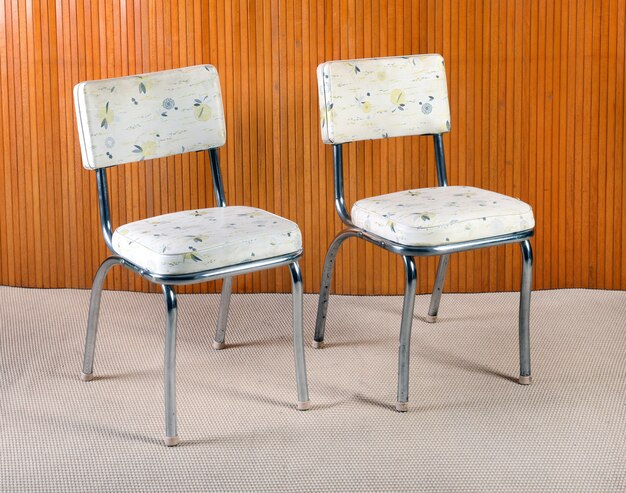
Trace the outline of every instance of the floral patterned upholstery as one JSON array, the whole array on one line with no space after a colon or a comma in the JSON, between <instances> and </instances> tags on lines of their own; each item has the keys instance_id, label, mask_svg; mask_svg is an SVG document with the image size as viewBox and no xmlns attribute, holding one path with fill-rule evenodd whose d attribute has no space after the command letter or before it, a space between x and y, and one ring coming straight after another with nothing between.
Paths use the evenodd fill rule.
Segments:
<instances>
[{"instance_id":1,"label":"floral patterned upholstery","mask_svg":"<svg viewBox=\"0 0 626 493\"><path fill-rule=\"evenodd\" d=\"M170 275L193 273L264 259L300 251L302 247L301 234L297 224L268 212L250 207L232 206L179 212L158 216L120 226L113 234L113 246L116 252L136 265L157 274Z\"/></svg>"},{"instance_id":2,"label":"floral patterned upholstery","mask_svg":"<svg viewBox=\"0 0 626 493\"><path fill-rule=\"evenodd\" d=\"M461 186L426 188L405 191L364 199L355 203L352 209L352 220L356 226L387 239L404 245L415 246L430 246L474 240L529 230L534 227L534 219L532 209L529 205L519 200L493 192L477 188Z\"/></svg>"},{"instance_id":3,"label":"floral patterned upholstery","mask_svg":"<svg viewBox=\"0 0 626 493\"><path fill-rule=\"evenodd\" d=\"M322 140L329 145L354 141L413 135L436 134L450 131L450 115L444 61L440 55L417 55L415 56L377 58L327 62L320 65L317 70L321 121Z\"/></svg>"},{"instance_id":4,"label":"floral patterned upholstery","mask_svg":"<svg viewBox=\"0 0 626 493\"><path fill-rule=\"evenodd\" d=\"M74 93L79 134L84 168L92 169L218 147L225 144L225 126L219 79L216 69L210 65L201 65L134 76L83 82L75 86Z\"/></svg>"}]
</instances>

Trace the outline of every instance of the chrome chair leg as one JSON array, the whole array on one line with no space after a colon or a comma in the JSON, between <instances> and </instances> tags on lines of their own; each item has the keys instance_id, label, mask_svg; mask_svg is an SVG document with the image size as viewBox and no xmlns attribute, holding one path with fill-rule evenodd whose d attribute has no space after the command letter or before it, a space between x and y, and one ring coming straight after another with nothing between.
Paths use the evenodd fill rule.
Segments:
<instances>
[{"instance_id":1,"label":"chrome chair leg","mask_svg":"<svg viewBox=\"0 0 626 493\"><path fill-rule=\"evenodd\" d=\"M449 260L449 254L440 256L438 266L434 287L427 316L425 318L426 322L432 323L436 322L446 273Z\"/></svg>"},{"instance_id":2,"label":"chrome chair leg","mask_svg":"<svg viewBox=\"0 0 626 493\"><path fill-rule=\"evenodd\" d=\"M93 367L96 339L99 315L101 298L104 281L108 272L113 266L121 263L122 259L116 256L111 256L104 260L100 266L94 278L90 300L87 328L84 352L83 365L80 377L81 381L91 381L93 378Z\"/></svg>"},{"instance_id":3,"label":"chrome chair leg","mask_svg":"<svg viewBox=\"0 0 626 493\"><path fill-rule=\"evenodd\" d=\"M166 427L165 446L175 446L179 444L180 440L177 434L176 395L176 339L177 317L177 302L176 295L172 287L167 285L162 285L162 289L166 300L166 331L165 344L164 367L165 405L165 421Z\"/></svg>"},{"instance_id":4,"label":"chrome chair leg","mask_svg":"<svg viewBox=\"0 0 626 493\"><path fill-rule=\"evenodd\" d=\"M405 289L399 343L398 376L398 382L396 410L400 412L406 412L408 409L408 400L409 378L410 342L412 324L417 282L417 273L414 258L409 256L403 256L406 277L405 282Z\"/></svg>"},{"instance_id":5,"label":"chrome chair leg","mask_svg":"<svg viewBox=\"0 0 626 493\"><path fill-rule=\"evenodd\" d=\"M232 290L232 277L225 277L223 280L220 302L219 312L216 333L212 345L214 349L219 350L223 349L225 346L225 337L230 301Z\"/></svg>"},{"instance_id":6,"label":"chrome chair leg","mask_svg":"<svg viewBox=\"0 0 626 493\"><path fill-rule=\"evenodd\" d=\"M323 348L324 344L324 337L326 318L332 277L334 265L338 251L344 241L349 238L356 235L352 232L348 231L341 231L335 238L331 244L327 253L324 265L322 276L316 321L314 340L312 344L313 348Z\"/></svg>"},{"instance_id":7,"label":"chrome chair leg","mask_svg":"<svg viewBox=\"0 0 626 493\"><path fill-rule=\"evenodd\" d=\"M293 341L295 361L297 392L297 397L298 401L297 406L297 410L306 410L310 408L307 380L304 347L303 324L303 290L301 270L297 261L289 264L292 282L292 300L293 322Z\"/></svg>"},{"instance_id":8,"label":"chrome chair leg","mask_svg":"<svg viewBox=\"0 0 626 493\"><path fill-rule=\"evenodd\" d=\"M529 239L520 243L522 254L522 274L520 294L519 323L519 340L520 362L520 372L519 383L526 385L531 384L530 345L529 325L530 319L530 301L532 282L533 255Z\"/></svg>"}]
</instances>

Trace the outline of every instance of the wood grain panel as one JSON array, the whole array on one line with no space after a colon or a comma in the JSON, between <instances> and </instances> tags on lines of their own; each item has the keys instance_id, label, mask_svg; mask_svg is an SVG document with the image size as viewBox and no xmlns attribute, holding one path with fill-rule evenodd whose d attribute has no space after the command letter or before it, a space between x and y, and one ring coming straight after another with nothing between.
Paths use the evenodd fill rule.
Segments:
<instances>
[{"instance_id":1,"label":"wood grain panel","mask_svg":"<svg viewBox=\"0 0 626 493\"><path fill-rule=\"evenodd\" d=\"M438 52L447 60L453 131L444 137L450 184L467 184L517 196L534 206L536 220L534 288L583 287L626 290L626 222L623 218L625 197L626 0L559 0L552 2L453 0L0 0L0 284L29 287L89 287L95 271L107 253L99 231L94 174L81 169L71 90L81 80L120 76L202 63L215 64L221 76L227 123L227 145L220 151L229 204L258 206L297 221L303 232L306 250L302 261L306 292L317 292L326 248L342 226L333 208L332 153L319 136L315 68L323 60ZM205 154L193 154L111 169L112 218L115 225L166 212L213 205L211 178ZM406 188L433 186L436 181L432 143L424 137L352 144L346 148L346 189L349 201ZM400 259L368 244L351 239L338 257L333 288L340 293L401 293L404 284ZM521 263L515 245L453 256L445 290L465 292L518 289ZM288 291L291 285L286 271L270 271L237 278L236 291ZM106 286L114 289L150 290L148 283L127 272L115 269ZM429 292L435 277L436 259L419 259L419 292ZM219 282L184 288L185 292L216 291Z\"/></svg>"}]
</instances>

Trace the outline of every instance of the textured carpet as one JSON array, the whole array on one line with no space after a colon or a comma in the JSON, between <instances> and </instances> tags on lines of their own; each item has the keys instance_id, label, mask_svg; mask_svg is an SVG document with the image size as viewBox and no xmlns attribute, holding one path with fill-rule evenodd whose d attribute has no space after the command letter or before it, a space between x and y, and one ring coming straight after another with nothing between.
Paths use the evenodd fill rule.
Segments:
<instances>
[{"instance_id":1,"label":"textured carpet","mask_svg":"<svg viewBox=\"0 0 626 493\"><path fill-rule=\"evenodd\" d=\"M163 447L162 355L165 315L161 295L105 292L95 362L96 380L86 383L78 381L89 292L74 290L29 290L2 287L0 291L0 491L248 491L601 492L626 492L626 292L571 290L535 292L532 297L531 340L534 385L527 387L514 383L518 373L517 294L444 295L438 324L426 324L418 317L426 312L428 297L418 296L413 331L409 413L394 412L401 297L331 297L325 350L306 349L312 411L297 412L290 330L290 295L234 295L225 351L213 351L211 345L218 304L218 295L182 295L179 304L178 371L179 432L183 442L178 448ZM311 341L317 296L305 296L305 337Z\"/></svg>"}]
</instances>

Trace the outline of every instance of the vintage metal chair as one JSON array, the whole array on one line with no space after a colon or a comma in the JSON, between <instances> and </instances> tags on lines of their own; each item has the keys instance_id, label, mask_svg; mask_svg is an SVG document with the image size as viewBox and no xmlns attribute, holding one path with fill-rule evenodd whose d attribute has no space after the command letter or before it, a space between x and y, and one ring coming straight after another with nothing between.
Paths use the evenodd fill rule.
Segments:
<instances>
[{"instance_id":1,"label":"vintage metal chair","mask_svg":"<svg viewBox=\"0 0 626 493\"><path fill-rule=\"evenodd\" d=\"M334 147L334 201L337 212L346 228L338 234L330 246L324 263L313 346L323 348L325 326L333 266L339 248L347 238L357 237L401 256L405 266L406 280L399 343L398 385L396 410L407 411L408 397L410 339L417 280L414 257L438 255L440 259L427 320L436 322L449 254L480 248L513 243L520 243L523 261L519 315L520 384L530 384L529 315L532 274L532 252L529 240L534 232L533 212L529 205L508 196L472 187L448 186L446 174L442 134L450 130L450 116L444 60L438 54L364 59L325 62L317 70L320 105L322 140ZM439 187L403 191L360 200L353 205L351 216L347 211L344 198L342 155L342 144L350 142L413 135L433 135Z\"/></svg>"},{"instance_id":2,"label":"vintage metal chair","mask_svg":"<svg viewBox=\"0 0 626 493\"><path fill-rule=\"evenodd\" d=\"M177 445L175 365L177 306L175 286L224 278L215 339L212 347L223 349L233 276L281 266L289 266L293 291L293 340L295 355L298 409L309 409L303 338L302 279L298 261L302 253L301 234L297 224L268 212L250 207L226 206L217 148L225 144L225 123L218 73L212 65L203 65L140 75L80 83L74 87L75 106L84 168L96 170L101 225L105 242L112 253L101 265L95 276L90 303L83 367L80 379L87 381L93 379L93 363L100 302L104 279L110 268L118 264L126 267L149 281L161 285L166 300L167 318L165 345L165 445ZM206 149L210 158L216 207L171 213L134 222L112 229L106 171L106 167Z\"/></svg>"}]
</instances>

